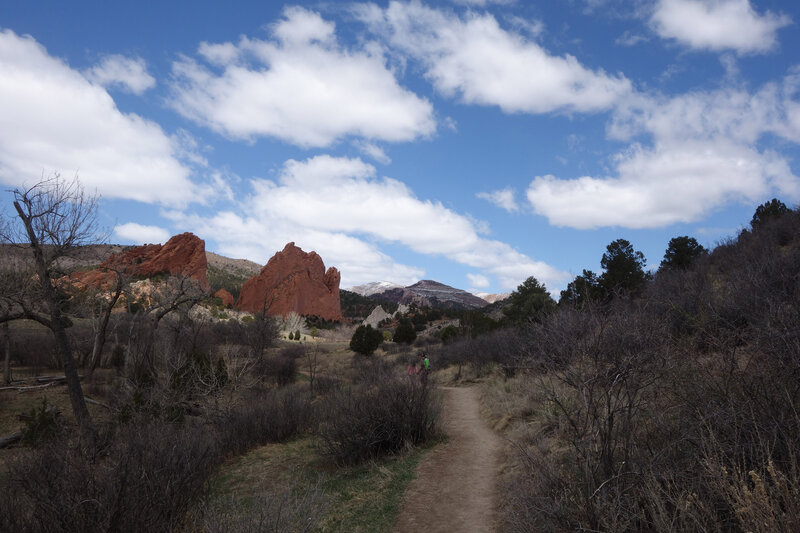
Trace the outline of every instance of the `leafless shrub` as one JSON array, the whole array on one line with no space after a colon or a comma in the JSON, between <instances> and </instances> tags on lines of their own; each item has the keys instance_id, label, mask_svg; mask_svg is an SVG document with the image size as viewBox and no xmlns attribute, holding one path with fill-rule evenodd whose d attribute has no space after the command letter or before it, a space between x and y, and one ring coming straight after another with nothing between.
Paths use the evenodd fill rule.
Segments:
<instances>
[{"instance_id":1,"label":"leafless shrub","mask_svg":"<svg viewBox=\"0 0 800 533\"><path fill-rule=\"evenodd\" d=\"M545 324L529 332L519 352L528 362L530 387L545 392L545 397L529 396L537 436L516 437L518 474L506 477L510 501L506 515L508 527L516 531L577 529L622 530L795 531L798 527L800 413L800 304L800 231L800 214L796 212L724 243L690 270L659 272L642 297L578 311L561 309Z\"/></svg>"},{"instance_id":2,"label":"leafless shrub","mask_svg":"<svg viewBox=\"0 0 800 533\"><path fill-rule=\"evenodd\" d=\"M58 349L51 331L37 330L32 331L16 330L10 336L10 348L12 357L17 365L31 367L37 373L45 369L61 369L61 363L58 357Z\"/></svg>"},{"instance_id":3,"label":"leafless shrub","mask_svg":"<svg viewBox=\"0 0 800 533\"><path fill-rule=\"evenodd\" d=\"M419 445L429 441L437 435L437 422L440 410L440 401L432 385L415 380L385 378L378 386L366 384L341 389L330 394L321 408L317 433L319 440L319 452L336 464L352 464L398 452L410 445Z\"/></svg>"},{"instance_id":4,"label":"leafless shrub","mask_svg":"<svg viewBox=\"0 0 800 533\"><path fill-rule=\"evenodd\" d=\"M302 358L305 356L306 348L302 345L293 345L285 347L280 350L279 355L281 357L296 359Z\"/></svg>"},{"instance_id":5,"label":"leafless shrub","mask_svg":"<svg viewBox=\"0 0 800 533\"><path fill-rule=\"evenodd\" d=\"M203 431L151 425L124 428L91 460L64 441L30 455L10 466L5 491L8 505L0 515L0 529L7 531L173 531L182 520L189 506L202 492L204 482L215 463L214 445Z\"/></svg>"},{"instance_id":6,"label":"leafless shrub","mask_svg":"<svg viewBox=\"0 0 800 533\"><path fill-rule=\"evenodd\" d=\"M315 386L314 390L317 394L326 395L342 386L344 382L340 379L328 376L320 375L315 378Z\"/></svg>"},{"instance_id":7,"label":"leafless shrub","mask_svg":"<svg viewBox=\"0 0 800 533\"><path fill-rule=\"evenodd\" d=\"M255 390L248 395L242 404L219 417L215 423L221 448L225 454L235 455L243 452L254 446L261 445L271 442L283 442L308 430L312 422L313 411L306 394L294 387L286 387L278 390L264 391Z\"/></svg>"},{"instance_id":8,"label":"leafless shrub","mask_svg":"<svg viewBox=\"0 0 800 533\"><path fill-rule=\"evenodd\" d=\"M297 360L292 357L283 357L279 355L272 357L262 357L257 360L253 369L253 373L261 379L271 381L280 386L288 385L295 382L297 378Z\"/></svg>"},{"instance_id":9,"label":"leafless shrub","mask_svg":"<svg viewBox=\"0 0 800 533\"><path fill-rule=\"evenodd\" d=\"M380 386L384 383L393 379L396 374L396 366L387 358L375 356L363 356L356 353L352 360L351 379L352 383L374 386Z\"/></svg>"}]
</instances>

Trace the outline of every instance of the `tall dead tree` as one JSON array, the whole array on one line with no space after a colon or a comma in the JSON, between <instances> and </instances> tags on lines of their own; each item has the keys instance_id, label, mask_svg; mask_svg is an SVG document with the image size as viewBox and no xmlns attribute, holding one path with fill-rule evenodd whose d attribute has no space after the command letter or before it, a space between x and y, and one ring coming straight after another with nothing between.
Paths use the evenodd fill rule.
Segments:
<instances>
[{"instance_id":1,"label":"tall dead tree","mask_svg":"<svg viewBox=\"0 0 800 533\"><path fill-rule=\"evenodd\" d=\"M83 437L91 439L94 434L92 422L84 398L70 341L66 331L67 321L62 309L63 299L57 280L62 277L58 262L79 247L95 242L98 236L96 219L97 195L87 195L77 179L65 180L56 175L51 178L43 180L28 188L18 188L11 191L14 199L13 203L18 220L3 220L1 237L6 243L26 244L32 254L33 290L22 291L17 300L8 303L4 306L0 321L6 321L18 318L32 319L50 329L55 337L64 371L72 408Z\"/></svg>"},{"instance_id":2,"label":"tall dead tree","mask_svg":"<svg viewBox=\"0 0 800 533\"><path fill-rule=\"evenodd\" d=\"M120 270L115 270L115 283L113 287L106 291L101 289L92 299L92 309L94 338L93 347L88 364L88 376L92 376L94 372L101 362L102 352L105 344L108 327L112 311L119 300L127 283L127 279L124 273Z\"/></svg>"},{"instance_id":3,"label":"tall dead tree","mask_svg":"<svg viewBox=\"0 0 800 533\"><path fill-rule=\"evenodd\" d=\"M2 329L2 346L4 357L4 381L6 384L10 384L12 380L12 375L10 365L11 350L10 347L10 339L8 323L4 322Z\"/></svg>"}]
</instances>

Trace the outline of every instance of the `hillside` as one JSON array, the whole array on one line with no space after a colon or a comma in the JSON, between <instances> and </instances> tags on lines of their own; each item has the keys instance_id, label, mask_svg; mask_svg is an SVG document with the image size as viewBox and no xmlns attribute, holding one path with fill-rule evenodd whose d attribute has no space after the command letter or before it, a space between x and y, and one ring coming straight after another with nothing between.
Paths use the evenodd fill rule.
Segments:
<instances>
[{"instance_id":1,"label":"hillside","mask_svg":"<svg viewBox=\"0 0 800 533\"><path fill-rule=\"evenodd\" d=\"M487 306L486 301L466 291L459 289L431 280L423 280L415 284L404 288L394 288L370 295L375 300L407 305L414 304L420 306L447 309L466 310L477 309Z\"/></svg>"},{"instance_id":2,"label":"hillside","mask_svg":"<svg viewBox=\"0 0 800 533\"><path fill-rule=\"evenodd\" d=\"M68 257L62 258L59 262L59 267L66 271L88 268L98 265L113 254L123 252L128 246L116 244L99 244L79 247ZM4 267L17 268L30 264L31 260L30 250L27 245L0 244L0 266Z\"/></svg>"}]
</instances>

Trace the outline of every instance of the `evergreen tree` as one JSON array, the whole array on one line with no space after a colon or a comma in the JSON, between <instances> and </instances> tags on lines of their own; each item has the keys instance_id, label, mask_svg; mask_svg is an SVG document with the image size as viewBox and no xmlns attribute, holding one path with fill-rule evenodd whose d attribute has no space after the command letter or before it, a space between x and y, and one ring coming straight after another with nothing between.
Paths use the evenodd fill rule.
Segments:
<instances>
[{"instance_id":1,"label":"evergreen tree","mask_svg":"<svg viewBox=\"0 0 800 533\"><path fill-rule=\"evenodd\" d=\"M574 280L570 282L565 290L561 291L559 305L571 305L582 308L587 302L601 300L603 297L603 291L601 286L599 277L594 272L584 269L581 275L576 276Z\"/></svg>"},{"instance_id":2,"label":"evergreen tree","mask_svg":"<svg viewBox=\"0 0 800 533\"><path fill-rule=\"evenodd\" d=\"M697 242L696 238L685 236L680 236L670 240L663 260L660 265L660 269L686 269L698 258L707 254L708 250Z\"/></svg>"},{"instance_id":3,"label":"evergreen tree","mask_svg":"<svg viewBox=\"0 0 800 533\"><path fill-rule=\"evenodd\" d=\"M774 198L772 200L758 206L753 216L750 224L752 229L755 230L769 220L773 220L778 218L789 212L788 207L782 202Z\"/></svg>"},{"instance_id":4,"label":"evergreen tree","mask_svg":"<svg viewBox=\"0 0 800 533\"><path fill-rule=\"evenodd\" d=\"M383 336L381 332L372 328L368 323L367 325L362 325L357 328L352 337L349 345L351 350L362 355L369 355L374 352L383 341Z\"/></svg>"},{"instance_id":5,"label":"evergreen tree","mask_svg":"<svg viewBox=\"0 0 800 533\"><path fill-rule=\"evenodd\" d=\"M393 342L409 344L413 343L417 336L414 325L405 319L400 322L393 335Z\"/></svg>"},{"instance_id":6,"label":"evergreen tree","mask_svg":"<svg viewBox=\"0 0 800 533\"><path fill-rule=\"evenodd\" d=\"M645 271L646 261L642 252L634 250L630 242L624 239L618 239L607 245L607 251L602 255L601 265L604 271L599 280L604 293L607 297L619 291L631 294L639 293L649 276Z\"/></svg>"},{"instance_id":7,"label":"evergreen tree","mask_svg":"<svg viewBox=\"0 0 800 533\"><path fill-rule=\"evenodd\" d=\"M532 276L524 281L510 296L508 300L509 304L503 308L503 312L509 321L515 324L522 324L528 322L541 322L555 309L555 302L547 291L546 287L538 282L536 278Z\"/></svg>"}]
</instances>

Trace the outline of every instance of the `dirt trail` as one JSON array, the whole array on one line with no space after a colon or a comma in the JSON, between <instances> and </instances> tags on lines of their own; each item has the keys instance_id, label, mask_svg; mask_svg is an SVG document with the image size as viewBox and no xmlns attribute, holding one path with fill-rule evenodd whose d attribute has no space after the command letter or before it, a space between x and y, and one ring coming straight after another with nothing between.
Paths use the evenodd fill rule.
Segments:
<instances>
[{"instance_id":1,"label":"dirt trail","mask_svg":"<svg viewBox=\"0 0 800 533\"><path fill-rule=\"evenodd\" d=\"M477 388L445 388L443 413L444 429L449 438L447 443L434 449L417 468L417 477L410 485L404 497L398 522L394 529L394 533L441 532L488 532L497 530L497 472L502 443L499 437L491 430L481 416Z\"/></svg>"}]
</instances>

